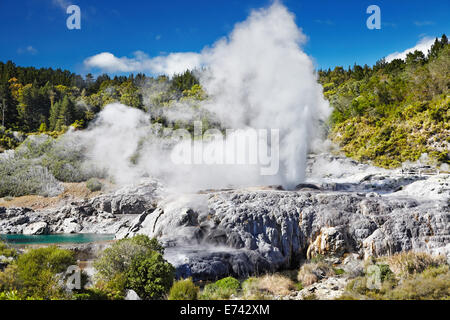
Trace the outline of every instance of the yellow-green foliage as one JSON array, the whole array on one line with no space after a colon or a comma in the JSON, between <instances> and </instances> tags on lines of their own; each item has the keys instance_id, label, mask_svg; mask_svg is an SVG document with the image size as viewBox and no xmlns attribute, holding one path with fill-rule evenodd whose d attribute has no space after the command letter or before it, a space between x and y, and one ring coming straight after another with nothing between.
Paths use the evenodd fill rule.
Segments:
<instances>
[{"instance_id":1,"label":"yellow-green foliage","mask_svg":"<svg viewBox=\"0 0 450 320\"><path fill-rule=\"evenodd\" d=\"M433 257L424 253L419 253L407 252L379 259L382 263L377 264L381 272L381 288L373 288L369 285L370 273L368 268L365 276L359 277L350 281L347 286L346 291L339 299L345 300L366 299L395 300L446 300L450 299L450 267L442 257Z\"/></svg>"},{"instance_id":2,"label":"yellow-green foliage","mask_svg":"<svg viewBox=\"0 0 450 320\"><path fill-rule=\"evenodd\" d=\"M440 265L445 264L445 258L442 256L432 256L429 254L422 252L416 252L411 251L407 252L404 252L389 256L383 259L389 266L392 271L398 276L402 277L406 277L411 274L420 273L426 269L432 267L437 267Z\"/></svg>"},{"instance_id":3,"label":"yellow-green foliage","mask_svg":"<svg viewBox=\"0 0 450 320\"><path fill-rule=\"evenodd\" d=\"M231 295L236 295L241 287L240 282L236 279L232 277L228 277L217 281L215 283L207 284L203 290L200 296L200 300L225 300L230 299Z\"/></svg>"},{"instance_id":4,"label":"yellow-green foliage","mask_svg":"<svg viewBox=\"0 0 450 320\"><path fill-rule=\"evenodd\" d=\"M13 248L8 247L4 242L0 241L0 256L11 257L16 257L17 255L17 251Z\"/></svg>"},{"instance_id":5,"label":"yellow-green foliage","mask_svg":"<svg viewBox=\"0 0 450 320\"><path fill-rule=\"evenodd\" d=\"M441 97L425 104L417 103L409 105L397 113L379 120L365 116L352 117L336 125L333 130L331 136L334 141L340 144L346 155L354 158L359 161L365 161L372 160L375 165L388 168L397 166L406 161L416 161L424 153L428 153L432 158L442 162L450 163L445 146L450 135L450 97ZM435 147L441 145L441 150Z\"/></svg>"},{"instance_id":6,"label":"yellow-green foliage","mask_svg":"<svg viewBox=\"0 0 450 320\"><path fill-rule=\"evenodd\" d=\"M195 286L191 278L188 279L186 279L175 282L170 290L168 299L171 300L197 300L199 292L199 287Z\"/></svg>"},{"instance_id":7,"label":"yellow-green foliage","mask_svg":"<svg viewBox=\"0 0 450 320\"><path fill-rule=\"evenodd\" d=\"M6 292L17 291L17 296L23 299L63 299L68 297L59 283L60 278L57 274L65 272L69 266L76 263L72 251L62 249L52 246L47 248L29 249L26 253L22 254L2 272L0 272L0 291Z\"/></svg>"},{"instance_id":8,"label":"yellow-green foliage","mask_svg":"<svg viewBox=\"0 0 450 320\"><path fill-rule=\"evenodd\" d=\"M360 161L371 161L376 165L383 167L396 167L405 161L415 161L424 153L428 153L431 159L439 162L450 163L448 144L450 140L450 98L449 94L450 80L450 47L446 38L435 44L431 54L426 58L417 53L411 54L405 61L395 60L389 63L381 62L372 68L355 66L353 70L347 72L341 68L326 72L320 71L320 80L323 85L325 95L334 109L331 118L332 129L330 135L331 139L340 145L346 155Z\"/></svg>"}]
</instances>

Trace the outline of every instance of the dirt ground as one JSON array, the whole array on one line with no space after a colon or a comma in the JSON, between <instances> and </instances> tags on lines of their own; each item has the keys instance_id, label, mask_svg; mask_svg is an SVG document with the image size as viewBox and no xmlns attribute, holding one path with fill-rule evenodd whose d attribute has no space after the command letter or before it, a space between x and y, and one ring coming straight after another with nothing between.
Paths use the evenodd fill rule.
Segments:
<instances>
[{"instance_id":1,"label":"dirt ground","mask_svg":"<svg viewBox=\"0 0 450 320\"><path fill-rule=\"evenodd\" d=\"M112 186L102 181L104 183L104 187L103 191L91 192L86 186L86 182L74 183L63 183L64 187L64 192L55 197L47 197L35 195L31 195L12 198L0 198L0 206L9 208L14 207L25 207L37 210L60 206L73 201L92 198L112 188Z\"/></svg>"}]
</instances>

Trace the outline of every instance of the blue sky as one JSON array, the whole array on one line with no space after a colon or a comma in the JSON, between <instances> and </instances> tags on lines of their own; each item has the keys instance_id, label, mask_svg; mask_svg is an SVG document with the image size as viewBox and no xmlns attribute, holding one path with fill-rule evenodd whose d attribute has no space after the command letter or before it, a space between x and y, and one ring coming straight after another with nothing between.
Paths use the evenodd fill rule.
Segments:
<instances>
[{"instance_id":1,"label":"blue sky","mask_svg":"<svg viewBox=\"0 0 450 320\"><path fill-rule=\"evenodd\" d=\"M109 52L118 57L129 57L139 49L152 57L173 52L200 52L205 46L210 45L231 31L235 23L245 20L252 9L270 5L270 0L168 0L162 1L77 0L72 2L68 0L9 0L0 2L0 61L13 60L17 65L28 66L62 68L83 74L91 71L82 63L87 58L103 52ZM413 47L423 38L439 36L444 33L450 34L450 0L340 0L283 0L284 5L295 14L297 24L309 38L304 50L314 59L317 68L326 68L338 65L373 64L381 57ZM66 23L67 15L64 9L70 4L77 4L82 10L81 30L67 30ZM369 16L366 12L367 6L377 4L381 9L382 30L369 30L366 26L366 21Z\"/></svg>"}]
</instances>

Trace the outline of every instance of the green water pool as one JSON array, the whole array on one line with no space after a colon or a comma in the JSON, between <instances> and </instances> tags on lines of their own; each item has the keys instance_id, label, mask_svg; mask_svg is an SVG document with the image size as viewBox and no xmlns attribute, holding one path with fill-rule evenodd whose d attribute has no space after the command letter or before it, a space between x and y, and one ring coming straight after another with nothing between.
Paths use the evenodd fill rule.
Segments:
<instances>
[{"instance_id":1,"label":"green water pool","mask_svg":"<svg viewBox=\"0 0 450 320\"><path fill-rule=\"evenodd\" d=\"M0 234L0 239L5 242L12 245L19 245L42 244L49 244L72 243L85 243L102 241L113 240L114 238L114 234L98 234L81 233L77 234L61 234L39 235L8 234Z\"/></svg>"}]
</instances>

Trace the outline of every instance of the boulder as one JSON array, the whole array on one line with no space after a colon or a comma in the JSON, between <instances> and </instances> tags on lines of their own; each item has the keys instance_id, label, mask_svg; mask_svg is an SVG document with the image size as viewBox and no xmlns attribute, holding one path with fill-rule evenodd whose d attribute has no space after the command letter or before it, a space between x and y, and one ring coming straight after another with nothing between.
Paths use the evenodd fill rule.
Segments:
<instances>
[{"instance_id":1,"label":"boulder","mask_svg":"<svg viewBox=\"0 0 450 320\"><path fill-rule=\"evenodd\" d=\"M310 259L318 255L331 256L342 256L346 250L347 244L345 236L341 230L341 228L333 227L325 227L320 230L320 232L313 242L310 244L307 250L307 258Z\"/></svg>"},{"instance_id":2,"label":"boulder","mask_svg":"<svg viewBox=\"0 0 450 320\"><path fill-rule=\"evenodd\" d=\"M49 231L48 224L45 222L35 222L37 223L33 223L27 226L23 229L23 234L26 235L44 235L49 233Z\"/></svg>"},{"instance_id":3,"label":"boulder","mask_svg":"<svg viewBox=\"0 0 450 320\"><path fill-rule=\"evenodd\" d=\"M61 232L70 234L71 233L76 233L80 232L82 228L80 224L78 223L76 218L68 218L64 220L61 227Z\"/></svg>"}]
</instances>

